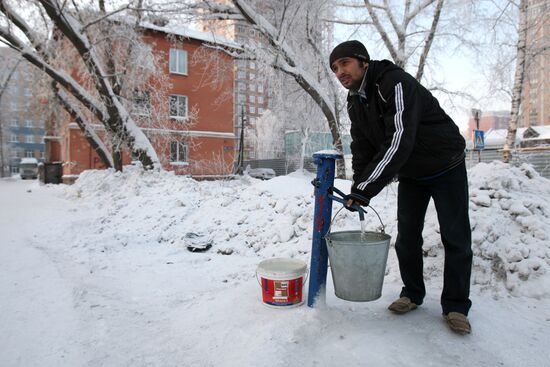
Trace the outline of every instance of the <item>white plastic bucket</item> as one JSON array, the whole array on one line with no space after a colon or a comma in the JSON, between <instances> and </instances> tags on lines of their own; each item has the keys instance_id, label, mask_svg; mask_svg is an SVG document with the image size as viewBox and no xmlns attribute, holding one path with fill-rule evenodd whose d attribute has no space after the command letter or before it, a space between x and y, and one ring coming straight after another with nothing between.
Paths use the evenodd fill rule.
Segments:
<instances>
[{"instance_id":1,"label":"white plastic bucket","mask_svg":"<svg viewBox=\"0 0 550 367\"><path fill-rule=\"evenodd\" d=\"M262 261L258 266L256 271L256 275L262 288L262 301L265 306L276 308L290 308L300 306L303 302L303 286L306 280L307 268L307 264L302 260L286 258L273 258Z\"/></svg>"}]
</instances>

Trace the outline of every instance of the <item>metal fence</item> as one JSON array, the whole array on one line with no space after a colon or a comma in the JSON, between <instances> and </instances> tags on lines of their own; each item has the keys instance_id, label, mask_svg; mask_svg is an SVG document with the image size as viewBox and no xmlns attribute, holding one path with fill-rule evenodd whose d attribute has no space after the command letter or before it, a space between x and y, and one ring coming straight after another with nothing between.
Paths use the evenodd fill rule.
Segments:
<instances>
[{"instance_id":1,"label":"metal fence","mask_svg":"<svg viewBox=\"0 0 550 367\"><path fill-rule=\"evenodd\" d=\"M246 168L249 164L251 168L270 168L274 170L277 176L284 175L296 171L300 167L300 163L299 159L294 159L276 158L274 159L267 159L249 160L245 160L243 167ZM304 162L304 169L311 172L316 172L316 167L313 163L312 158L306 158Z\"/></svg>"},{"instance_id":2,"label":"metal fence","mask_svg":"<svg viewBox=\"0 0 550 367\"><path fill-rule=\"evenodd\" d=\"M511 163L518 166L523 163L529 163L544 177L550 179L550 151L531 152L527 151L515 151L512 155ZM299 159L293 159L277 158L273 159L248 160L243 163L245 168L248 164L252 168L272 168L278 176L287 174L297 170L300 166ZM488 163L497 160L502 160L502 153L495 149L488 149L480 152L481 162ZM466 163L468 169L478 163L478 151L467 151L466 158ZM316 167L313 163L311 157L305 159L304 165L304 169L311 172L316 172Z\"/></svg>"},{"instance_id":3,"label":"metal fence","mask_svg":"<svg viewBox=\"0 0 550 367\"><path fill-rule=\"evenodd\" d=\"M540 151L536 152L530 151L515 151L512 155L511 164L518 165L525 163L531 164L540 175L550 179L550 151ZM502 160L502 153L495 149L488 149L480 152L479 157L477 151L468 151L466 160L467 168L469 168L478 163L479 160L486 163L497 160Z\"/></svg>"}]
</instances>

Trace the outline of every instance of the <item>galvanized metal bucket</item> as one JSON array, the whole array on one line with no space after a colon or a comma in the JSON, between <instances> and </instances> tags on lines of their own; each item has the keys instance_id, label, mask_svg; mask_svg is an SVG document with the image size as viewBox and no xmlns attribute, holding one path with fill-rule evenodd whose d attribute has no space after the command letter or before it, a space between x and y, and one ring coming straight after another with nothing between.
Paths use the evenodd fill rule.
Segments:
<instances>
[{"instance_id":1,"label":"galvanized metal bucket","mask_svg":"<svg viewBox=\"0 0 550 367\"><path fill-rule=\"evenodd\" d=\"M382 232L365 232L357 231L345 231L329 233L325 237L327 245L332 275L336 297L349 301L363 302L377 300L381 295L391 236Z\"/></svg>"}]
</instances>

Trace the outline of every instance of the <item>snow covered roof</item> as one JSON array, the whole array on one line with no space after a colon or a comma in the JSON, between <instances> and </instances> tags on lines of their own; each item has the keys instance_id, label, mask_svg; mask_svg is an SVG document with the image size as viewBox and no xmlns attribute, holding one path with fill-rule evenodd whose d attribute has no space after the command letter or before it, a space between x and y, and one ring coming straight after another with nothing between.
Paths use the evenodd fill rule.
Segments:
<instances>
[{"instance_id":1,"label":"snow covered roof","mask_svg":"<svg viewBox=\"0 0 550 367\"><path fill-rule=\"evenodd\" d=\"M544 125L540 126L533 126L526 128L518 128L516 133L515 144L518 145L522 141L529 141L546 139L550 139L550 125ZM488 148L499 148L504 145L507 134L507 129L491 129L484 133L485 147ZM470 147L471 143L471 141L469 145Z\"/></svg>"},{"instance_id":2,"label":"snow covered roof","mask_svg":"<svg viewBox=\"0 0 550 367\"><path fill-rule=\"evenodd\" d=\"M144 28L157 31L184 37L198 40L210 43L218 44L236 49L240 49L242 47L240 45L228 39L215 34L212 32L204 32L193 30L189 28L182 26L169 25L165 26L160 26L147 22L141 22L140 25Z\"/></svg>"}]
</instances>

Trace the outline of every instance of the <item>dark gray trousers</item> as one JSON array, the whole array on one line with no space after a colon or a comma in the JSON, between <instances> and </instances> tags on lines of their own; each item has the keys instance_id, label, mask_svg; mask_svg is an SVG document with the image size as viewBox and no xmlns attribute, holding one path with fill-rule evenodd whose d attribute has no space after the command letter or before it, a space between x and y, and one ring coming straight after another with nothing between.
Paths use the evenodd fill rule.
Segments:
<instances>
[{"instance_id":1,"label":"dark gray trousers","mask_svg":"<svg viewBox=\"0 0 550 367\"><path fill-rule=\"evenodd\" d=\"M443 314L451 312L459 312L467 315L471 305L469 297L471 269L472 265L471 232L468 209L469 200L467 178L465 164L463 163L438 177L427 180L400 179L398 190L398 234L395 246L399 262L401 276L404 286L400 295L408 297L415 303L421 305L426 292L423 276L423 254L422 249L423 241L422 234L426 211L430 198L433 198L439 222L441 237L445 252L444 269L444 281L441 302Z\"/></svg>"}]
</instances>

